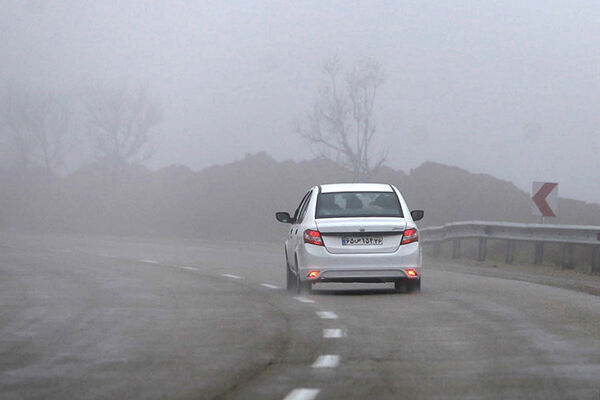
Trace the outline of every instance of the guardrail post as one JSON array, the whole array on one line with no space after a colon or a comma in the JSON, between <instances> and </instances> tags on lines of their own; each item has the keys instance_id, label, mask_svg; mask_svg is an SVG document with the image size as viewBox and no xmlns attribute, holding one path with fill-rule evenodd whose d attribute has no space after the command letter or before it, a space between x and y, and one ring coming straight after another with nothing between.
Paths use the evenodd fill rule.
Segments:
<instances>
[{"instance_id":1,"label":"guardrail post","mask_svg":"<svg viewBox=\"0 0 600 400\"><path fill-rule=\"evenodd\" d=\"M535 245L534 264L541 264L543 261L543 255L544 243L542 242L536 242Z\"/></svg>"},{"instance_id":2,"label":"guardrail post","mask_svg":"<svg viewBox=\"0 0 600 400\"><path fill-rule=\"evenodd\" d=\"M433 256L438 257L445 256L445 242L452 242L452 259L461 259L461 241L465 239L478 239L478 249L477 260L484 261L487 257L487 239L506 241L506 263L511 264L515 262L517 248L521 242L534 245L533 264L542 264L550 255L543 253L546 243L562 246L557 256L559 265L566 269L573 269L577 266L576 251L578 246L585 246L586 257L592 257L584 263L590 266L586 270L600 275L600 226L589 226L585 225L575 226L529 224L500 222L468 221L451 223L441 226L431 227L422 229L424 243L428 246L433 244ZM587 252L591 249L591 254Z\"/></svg>"},{"instance_id":3,"label":"guardrail post","mask_svg":"<svg viewBox=\"0 0 600 400\"><path fill-rule=\"evenodd\" d=\"M439 242L434 242L433 245L433 256L437 258L438 257L440 256L441 250L441 243Z\"/></svg>"},{"instance_id":4,"label":"guardrail post","mask_svg":"<svg viewBox=\"0 0 600 400\"><path fill-rule=\"evenodd\" d=\"M507 242L506 253L506 263L511 265L514 261L514 257L516 245L516 241L512 240L508 240Z\"/></svg>"},{"instance_id":5,"label":"guardrail post","mask_svg":"<svg viewBox=\"0 0 600 400\"><path fill-rule=\"evenodd\" d=\"M452 258L455 259L459 259L460 257L460 239L454 239L453 242L453 247Z\"/></svg>"},{"instance_id":6,"label":"guardrail post","mask_svg":"<svg viewBox=\"0 0 600 400\"><path fill-rule=\"evenodd\" d=\"M486 260L487 246L487 238L480 238L479 240L478 257L478 261L484 261Z\"/></svg>"},{"instance_id":7,"label":"guardrail post","mask_svg":"<svg viewBox=\"0 0 600 400\"><path fill-rule=\"evenodd\" d=\"M592 267L591 272L594 273L600 272L600 246L595 246L593 247L592 256Z\"/></svg>"},{"instance_id":8,"label":"guardrail post","mask_svg":"<svg viewBox=\"0 0 600 400\"><path fill-rule=\"evenodd\" d=\"M574 268L573 257L573 245L571 244L565 244L563 245L562 258L562 268L565 269L572 269Z\"/></svg>"}]
</instances>

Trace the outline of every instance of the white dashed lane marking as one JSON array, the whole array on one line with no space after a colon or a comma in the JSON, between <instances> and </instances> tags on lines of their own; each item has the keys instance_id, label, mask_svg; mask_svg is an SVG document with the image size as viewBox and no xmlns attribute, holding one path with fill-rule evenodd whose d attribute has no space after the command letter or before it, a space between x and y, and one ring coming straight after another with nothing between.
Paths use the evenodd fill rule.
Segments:
<instances>
[{"instance_id":1,"label":"white dashed lane marking","mask_svg":"<svg viewBox=\"0 0 600 400\"><path fill-rule=\"evenodd\" d=\"M314 363L313 362L312 368L334 368L338 366L340 361L340 356L338 355L320 355Z\"/></svg>"},{"instance_id":2,"label":"white dashed lane marking","mask_svg":"<svg viewBox=\"0 0 600 400\"><path fill-rule=\"evenodd\" d=\"M271 289L280 289L280 287L278 286L266 283L261 283L261 286Z\"/></svg>"},{"instance_id":3,"label":"white dashed lane marking","mask_svg":"<svg viewBox=\"0 0 600 400\"><path fill-rule=\"evenodd\" d=\"M244 279L243 277L236 275L232 274L228 274L224 273L226 274L221 274L221 276L234 279Z\"/></svg>"},{"instance_id":4,"label":"white dashed lane marking","mask_svg":"<svg viewBox=\"0 0 600 400\"><path fill-rule=\"evenodd\" d=\"M311 400L315 399L319 392L319 389L307 388L302 388L298 389L294 389L283 399L286 400Z\"/></svg>"},{"instance_id":5,"label":"white dashed lane marking","mask_svg":"<svg viewBox=\"0 0 600 400\"><path fill-rule=\"evenodd\" d=\"M178 267L180 268L192 271L198 271L198 268L192 267L182 266Z\"/></svg>"},{"instance_id":6,"label":"white dashed lane marking","mask_svg":"<svg viewBox=\"0 0 600 400\"><path fill-rule=\"evenodd\" d=\"M324 329L323 332L323 337L326 338L341 338L345 336L344 330L335 328L336 329Z\"/></svg>"},{"instance_id":7,"label":"white dashed lane marking","mask_svg":"<svg viewBox=\"0 0 600 400\"><path fill-rule=\"evenodd\" d=\"M140 260L140 262L152 264L159 264L159 262L155 260L149 259L144 259Z\"/></svg>"},{"instance_id":8,"label":"white dashed lane marking","mask_svg":"<svg viewBox=\"0 0 600 400\"><path fill-rule=\"evenodd\" d=\"M312 304L316 302L312 299L300 296L298 296L293 298L297 300L298 301L304 303L308 303Z\"/></svg>"},{"instance_id":9,"label":"white dashed lane marking","mask_svg":"<svg viewBox=\"0 0 600 400\"><path fill-rule=\"evenodd\" d=\"M328 311L316 311L317 315L322 319L338 319L338 315L334 312Z\"/></svg>"}]
</instances>

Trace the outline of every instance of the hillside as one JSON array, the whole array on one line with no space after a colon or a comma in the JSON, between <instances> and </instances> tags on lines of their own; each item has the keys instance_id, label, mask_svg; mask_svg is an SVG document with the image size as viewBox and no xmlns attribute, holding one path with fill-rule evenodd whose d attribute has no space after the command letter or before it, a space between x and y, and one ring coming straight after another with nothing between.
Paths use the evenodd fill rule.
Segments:
<instances>
[{"instance_id":1,"label":"hillside","mask_svg":"<svg viewBox=\"0 0 600 400\"><path fill-rule=\"evenodd\" d=\"M229 164L212 167L196 172L184 166L171 166L154 172L141 167L129 167L116 185L111 185L98 167L88 166L65 178L48 177L36 170L23 175L9 170L0 171L0 180L3 190L0 196L0 229L91 232L97 233L199 237L252 240L276 239L285 234L286 226L275 221L274 211L293 211L306 190L315 184L350 181L350 172L328 160L293 161L277 162L263 152ZM420 226L434 225L463 220L488 220L526 222L538 222L530 213L529 195L512 184L485 174L474 174L459 168L427 162L407 174L387 167L381 168L372 181L393 183L404 193L410 207L426 209L426 216ZM552 223L600 225L600 205L568 199L559 199L559 217Z\"/></svg>"}]
</instances>

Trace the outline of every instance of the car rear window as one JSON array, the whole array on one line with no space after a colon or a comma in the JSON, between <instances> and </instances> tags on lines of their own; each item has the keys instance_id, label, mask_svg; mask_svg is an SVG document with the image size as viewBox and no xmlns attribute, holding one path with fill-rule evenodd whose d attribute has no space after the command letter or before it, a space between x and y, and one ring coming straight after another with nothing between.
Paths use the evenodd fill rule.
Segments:
<instances>
[{"instance_id":1,"label":"car rear window","mask_svg":"<svg viewBox=\"0 0 600 400\"><path fill-rule=\"evenodd\" d=\"M402 210L398 198L394 192L340 192L336 193L320 193L317 200L316 211L316 218L362 217L403 217Z\"/></svg>"}]
</instances>

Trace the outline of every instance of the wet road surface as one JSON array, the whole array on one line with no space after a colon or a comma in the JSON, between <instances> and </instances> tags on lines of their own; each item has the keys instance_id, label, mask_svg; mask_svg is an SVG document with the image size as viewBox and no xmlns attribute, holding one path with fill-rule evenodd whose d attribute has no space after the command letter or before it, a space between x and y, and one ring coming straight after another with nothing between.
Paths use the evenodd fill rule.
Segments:
<instances>
[{"instance_id":1,"label":"wet road surface","mask_svg":"<svg viewBox=\"0 0 600 400\"><path fill-rule=\"evenodd\" d=\"M30 236L0 233L0 399L208 398L259 399L403 399L598 399L600 395L600 296L529 281L520 277L496 271L494 276L439 261L427 260L422 293L396 294L389 285L319 284L312 293L298 295L285 291L282 246L277 244L79 237Z\"/></svg>"}]
</instances>

